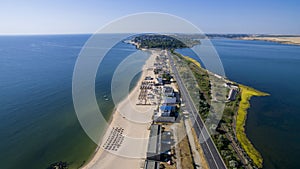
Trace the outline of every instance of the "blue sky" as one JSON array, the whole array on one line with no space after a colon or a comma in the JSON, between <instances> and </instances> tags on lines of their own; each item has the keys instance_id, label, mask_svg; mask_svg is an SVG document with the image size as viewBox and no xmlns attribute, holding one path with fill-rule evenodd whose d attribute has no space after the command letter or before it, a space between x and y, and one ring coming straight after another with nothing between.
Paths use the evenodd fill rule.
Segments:
<instances>
[{"instance_id":1,"label":"blue sky","mask_svg":"<svg viewBox=\"0 0 300 169\"><path fill-rule=\"evenodd\" d=\"M205 32L210 33L258 33L281 34L300 34L300 0L195 0L191 1L175 0L113 0L51 0L0 0L0 21L2 22L0 28L0 34L41 34L86 33L93 33L105 24L113 20L126 15L141 12L158 12L169 13L187 19Z\"/></svg>"}]
</instances>

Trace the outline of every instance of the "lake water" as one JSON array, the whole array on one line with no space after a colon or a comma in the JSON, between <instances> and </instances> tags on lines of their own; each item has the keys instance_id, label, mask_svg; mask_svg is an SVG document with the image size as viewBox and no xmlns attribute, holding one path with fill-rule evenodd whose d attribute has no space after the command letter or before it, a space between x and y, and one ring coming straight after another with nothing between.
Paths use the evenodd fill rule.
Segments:
<instances>
[{"instance_id":1,"label":"lake water","mask_svg":"<svg viewBox=\"0 0 300 169\"><path fill-rule=\"evenodd\" d=\"M246 125L246 133L255 146L261 153L264 159L264 168L269 169L294 169L299 168L300 164L298 157L300 157L300 106L299 102L300 98L300 46L287 45L270 42L256 41L233 40L227 39L214 39L212 41L220 57L224 67L226 75L231 80L250 86L267 93L272 94L268 97L255 97L251 99L251 104ZM178 52L197 58L190 50L182 49Z\"/></svg>"},{"instance_id":2,"label":"lake water","mask_svg":"<svg viewBox=\"0 0 300 169\"><path fill-rule=\"evenodd\" d=\"M52 163L58 161L66 161L70 164L70 168L77 168L90 158L94 151L96 146L83 131L77 119L72 102L72 75L77 56L89 35L58 35L56 36L0 36L0 43L0 144L0 158L1 168L6 169L32 168L37 169L46 168ZM275 168L286 169L298 168L300 162L297 158L300 154L300 122L300 104L298 104L300 93L300 46L285 45L268 42L215 39L213 42L222 60L227 78L271 94L269 97L257 97L252 99L246 127L246 131L250 139L264 157L264 164L267 169ZM114 106L110 97L110 87L112 72L127 55L137 51L134 46L119 42L108 54L104 61L103 70L99 70L96 80L96 93L99 105L105 117L109 119ZM181 53L193 56L188 50L182 48ZM110 39L118 35L107 35L102 38ZM104 99L104 94L108 96L109 102ZM138 78L133 79L133 85Z\"/></svg>"}]
</instances>

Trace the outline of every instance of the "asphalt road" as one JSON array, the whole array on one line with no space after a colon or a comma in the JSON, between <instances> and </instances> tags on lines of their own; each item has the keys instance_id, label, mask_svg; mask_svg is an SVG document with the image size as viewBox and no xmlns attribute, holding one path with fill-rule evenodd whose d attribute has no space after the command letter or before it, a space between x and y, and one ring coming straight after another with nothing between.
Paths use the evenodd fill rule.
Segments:
<instances>
[{"instance_id":1,"label":"asphalt road","mask_svg":"<svg viewBox=\"0 0 300 169\"><path fill-rule=\"evenodd\" d=\"M198 113L192 100L178 73L176 66L174 66L174 62L172 57L170 53L168 51L168 56L170 61L170 65L172 68L172 70L176 79L181 93L182 101L184 104L185 102L186 109L190 114L191 121L195 123L194 124L193 127L196 133L199 140L205 156L209 166L212 169L226 169L226 166L219 153L210 136L205 126L203 121Z\"/></svg>"}]
</instances>

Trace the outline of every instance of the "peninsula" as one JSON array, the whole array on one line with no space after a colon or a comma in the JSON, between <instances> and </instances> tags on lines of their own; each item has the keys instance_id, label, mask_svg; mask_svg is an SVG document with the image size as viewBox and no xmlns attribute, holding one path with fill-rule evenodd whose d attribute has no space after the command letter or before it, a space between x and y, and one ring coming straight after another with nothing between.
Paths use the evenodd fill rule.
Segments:
<instances>
[{"instance_id":1,"label":"peninsula","mask_svg":"<svg viewBox=\"0 0 300 169\"><path fill-rule=\"evenodd\" d=\"M180 70L177 73L185 85L191 83L190 79L183 79L189 69L196 78L196 82L199 88L196 91L188 90L189 96L193 92L198 92L200 96L194 96L198 98L192 100L197 108L198 106L197 113L201 116L201 120L207 120L210 108L213 107L215 101L222 101L225 103L225 107L221 121L215 128L217 132L212 137L212 139L219 152L219 154L228 168L262 168L263 164L263 159L259 152L255 148L246 135L244 126L245 126L247 114L247 110L250 106L250 99L254 96L267 96L268 94L259 91L247 86L236 83L212 73L202 68L199 62L187 56L183 56L180 54L175 52L174 49L179 48L190 47L202 43L198 40L194 42L190 39L187 45L183 46L179 41L181 41L177 34L176 39L178 40L174 40L174 35L168 37L173 41L172 45L165 45L163 49L169 50L171 60L174 60L173 68ZM156 44L163 41L162 36L148 35L143 35L133 39L132 41L137 44L137 48L142 49L151 49L155 48L159 50L160 46ZM208 128L215 127L213 126L205 126ZM209 160L208 154L205 160ZM169 38L164 37L165 40Z\"/></svg>"},{"instance_id":2,"label":"peninsula","mask_svg":"<svg viewBox=\"0 0 300 169\"><path fill-rule=\"evenodd\" d=\"M246 120L247 110L250 106L249 100L253 96L265 96L266 94L246 86L238 84L218 75L212 73L201 67L200 63L193 59L175 52L179 48L186 48L201 44L200 40L189 39L185 35L183 39L178 35L162 35L146 34L133 37L129 42L140 49L151 53L143 68L142 74L136 86L124 100L116 106L111 122L93 158L82 168L137 168L151 169L164 168L171 169L187 168L191 169L202 168L217 168L221 169L232 168L262 168L263 158L246 136L244 127ZM217 114L222 114L221 120L217 125L206 122L214 121ZM219 109L221 105L225 105L224 110ZM211 116L211 109L214 113Z\"/></svg>"}]
</instances>

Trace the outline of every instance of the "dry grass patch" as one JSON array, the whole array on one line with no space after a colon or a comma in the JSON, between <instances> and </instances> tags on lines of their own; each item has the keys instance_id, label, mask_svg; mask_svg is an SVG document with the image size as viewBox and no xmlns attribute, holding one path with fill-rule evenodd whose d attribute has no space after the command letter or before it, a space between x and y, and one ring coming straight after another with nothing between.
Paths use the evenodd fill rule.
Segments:
<instances>
[{"instance_id":1,"label":"dry grass patch","mask_svg":"<svg viewBox=\"0 0 300 169\"><path fill-rule=\"evenodd\" d=\"M178 156L180 156L182 168L187 169L194 169L194 166L192 154L189 143L187 136L185 136L180 142L178 145L180 153L180 155Z\"/></svg>"}]
</instances>

